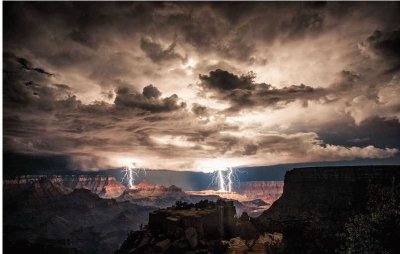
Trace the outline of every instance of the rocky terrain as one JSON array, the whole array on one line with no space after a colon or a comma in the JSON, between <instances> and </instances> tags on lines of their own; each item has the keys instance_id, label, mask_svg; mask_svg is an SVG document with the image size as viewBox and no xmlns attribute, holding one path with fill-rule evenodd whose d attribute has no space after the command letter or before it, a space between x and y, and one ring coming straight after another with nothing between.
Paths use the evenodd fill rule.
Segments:
<instances>
[{"instance_id":1,"label":"rocky terrain","mask_svg":"<svg viewBox=\"0 0 400 254\"><path fill-rule=\"evenodd\" d=\"M152 185L144 180L136 185L134 189L127 189L118 197L115 199L119 202L125 201L136 204L146 206L154 206L158 207L163 208L174 205L178 201L190 201L188 195L181 189L173 185L168 187L161 185Z\"/></svg>"},{"instance_id":2,"label":"rocky terrain","mask_svg":"<svg viewBox=\"0 0 400 254\"><path fill-rule=\"evenodd\" d=\"M394 191L400 184L400 166L364 166L358 167L304 168L291 170L286 173L283 194L275 203L258 218L256 224L261 231L282 232L285 245L285 253L333 253L341 247L342 243L338 236L344 229L345 224L353 217L367 212L371 205L369 201L370 191L373 186L378 189L387 189L391 196L391 200L397 196ZM400 218L399 219L400 210L396 211L391 227L399 228ZM376 225L380 227L384 225Z\"/></svg>"},{"instance_id":3,"label":"rocky terrain","mask_svg":"<svg viewBox=\"0 0 400 254\"><path fill-rule=\"evenodd\" d=\"M76 251L80 253L96 253L100 247L105 253L111 253L118 248L129 231L139 229L141 225L147 223L148 213L158 208L172 207L177 202L195 203L206 200L217 202L221 195L231 200L236 208L239 217L244 211L254 218L270 206L262 199L249 199L248 194L251 198L261 196L270 202L279 190L278 184L245 183L246 188L241 189L242 194L236 193L220 193L214 190L209 193L186 192L174 185L168 187L157 184L153 185L143 180L131 189L127 188L112 176L98 175L52 175L40 176L26 175L3 181L4 190L5 210L4 224L7 236L5 240L7 248L12 249L19 248L22 252L28 249L37 248L39 253L50 248L51 252Z\"/></svg>"},{"instance_id":4,"label":"rocky terrain","mask_svg":"<svg viewBox=\"0 0 400 254\"><path fill-rule=\"evenodd\" d=\"M267 203L260 199L250 199L246 196L241 194L233 193L227 193L215 191L206 190L204 191L195 191L187 192L189 195L189 203L197 203L203 200L206 200L216 202L220 198L222 198L233 201L236 208L237 215L240 216L244 212L248 213L252 217L256 217L260 215L260 214L271 206Z\"/></svg>"},{"instance_id":5,"label":"rocky terrain","mask_svg":"<svg viewBox=\"0 0 400 254\"><path fill-rule=\"evenodd\" d=\"M82 253L93 253L100 247L106 253L111 253L118 248L129 231L139 229L141 225L147 223L148 213L157 208L164 208L172 206L177 202L196 203L205 199L215 201L220 197L216 195L196 195L188 194L175 186L152 185L145 181L140 182L132 189L128 189L113 177L105 176L71 175L57 176L23 176L3 181L4 190L5 210L4 224L7 236L5 239L7 248L12 249L19 247L22 252L37 246L39 254L45 248L50 248L54 251L78 251ZM261 200L242 202L233 200L239 215L245 211L256 217L265 209L264 204Z\"/></svg>"},{"instance_id":6,"label":"rocky terrain","mask_svg":"<svg viewBox=\"0 0 400 254\"><path fill-rule=\"evenodd\" d=\"M237 217L234 201L221 198L214 202L205 200L194 204L190 204L183 202L178 202L174 206L158 210L150 213L148 225L143 229L139 231L131 232L120 248L116 253L119 254L131 253L129 254L150 253L172 253L176 254L197 253L215 253L222 254L226 253L235 254L243 253L264 254L275 254L281 243L282 235L278 233L270 234L260 234L256 231L256 227L252 226L251 219L247 214ZM249 242L253 243L249 250Z\"/></svg>"},{"instance_id":7,"label":"rocky terrain","mask_svg":"<svg viewBox=\"0 0 400 254\"><path fill-rule=\"evenodd\" d=\"M104 198L114 198L120 196L126 188L126 187L116 180L114 176L92 175L48 175L44 176L36 175L23 175L25 176L20 176L13 179L8 179L3 181L6 190L18 189L25 185L29 185L34 182L38 182L40 179L45 178L52 182L57 184L63 187L64 192L71 192L75 189L86 189Z\"/></svg>"},{"instance_id":8,"label":"rocky terrain","mask_svg":"<svg viewBox=\"0 0 400 254\"><path fill-rule=\"evenodd\" d=\"M284 181L249 181L247 182L241 182L237 189L237 193L245 195L250 199L254 200L256 199L260 199L269 204L271 204L281 196L283 191Z\"/></svg>"},{"instance_id":9,"label":"rocky terrain","mask_svg":"<svg viewBox=\"0 0 400 254\"><path fill-rule=\"evenodd\" d=\"M163 253L185 253L189 251L200 251L212 253L237 253L247 248L248 240L256 237L254 249L261 252L268 248L281 253L346 253L347 249L368 246L368 251L358 253L398 253L399 246L391 247L400 236L400 166L364 166L358 167L303 168L288 171L283 182L243 182L237 193L224 193L230 197L237 196L240 200L225 199L222 211L217 209L221 193L214 191L186 192L174 185L167 187L142 181L129 190L113 177L101 176L25 176L3 181L4 199L4 247L14 253L30 252L35 253L99 253L111 253L120 247L129 232L129 236L118 253L142 253L144 249ZM279 235L279 244L275 246L272 235ZM223 219L234 217L234 222ZM372 232L383 232L378 237ZM239 228L246 226L244 231Z\"/></svg>"},{"instance_id":10,"label":"rocky terrain","mask_svg":"<svg viewBox=\"0 0 400 254\"><path fill-rule=\"evenodd\" d=\"M86 188L71 190L53 179L42 178L37 180L14 185L8 182L4 187L4 217L3 221L5 249L7 253L22 253L36 248L37 253L49 253L49 249L60 252L98 253L101 249L103 253L111 253L117 249L129 231L139 229L141 224L145 223L148 218L148 214L157 208L140 206L127 202L118 202L113 199L104 199Z\"/></svg>"},{"instance_id":11,"label":"rocky terrain","mask_svg":"<svg viewBox=\"0 0 400 254\"><path fill-rule=\"evenodd\" d=\"M155 211L150 214L148 226L145 230L137 231L130 234L117 253L187 253L191 252L196 253L226 253L228 246L221 241L228 239L235 235L236 215L236 211L232 201L227 201L220 199L215 202L203 201L196 204L190 204L183 202L178 202L175 206Z\"/></svg>"},{"instance_id":12,"label":"rocky terrain","mask_svg":"<svg viewBox=\"0 0 400 254\"><path fill-rule=\"evenodd\" d=\"M223 193L215 191L188 191L184 192L181 188L173 185L166 187L158 184L154 185L149 184L145 179L136 185L134 189L126 189L120 196L115 199L119 202L126 201L135 204L145 206L153 206L161 208L165 208L173 206L178 201L190 203L196 203L203 200L216 201L221 197L226 199L233 200L239 216L244 212L245 212L254 217L259 215L270 206L261 199L250 199L246 196L235 193Z\"/></svg>"}]
</instances>

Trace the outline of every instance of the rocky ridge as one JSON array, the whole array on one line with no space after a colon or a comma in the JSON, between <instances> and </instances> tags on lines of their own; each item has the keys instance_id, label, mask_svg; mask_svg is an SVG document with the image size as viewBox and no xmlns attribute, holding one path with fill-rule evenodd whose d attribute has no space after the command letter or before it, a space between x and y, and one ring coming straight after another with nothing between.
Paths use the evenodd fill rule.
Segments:
<instances>
[{"instance_id":1,"label":"rocky ridge","mask_svg":"<svg viewBox=\"0 0 400 254\"><path fill-rule=\"evenodd\" d=\"M340 246L338 239L338 234L343 231L344 224L354 215L365 213L368 207L368 194L371 187L385 188L392 189L400 184L400 166L361 166L357 167L301 168L286 172L283 194L271 207L258 217L256 224L261 231L274 232L282 232L284 241L286 244L285 253L322 253L334 253Z\"/></svg>"},{"instance_id":2,"label":"rocky ridge","mask_svg":"<svg viewBox=\"0 0 400 254\"><path fill-rule=\"evenodd\" d=\"M249 181L247 182L241 182L237 189L237 193L246 195L250 199L260 199L267 203L271 204L281 196L283 191L284 181Z\"/></svg>"},{"instance_id":3,"label":"rocky ridge","mask_svg":"<svg viewBox=\"0 0 400 254\"><path fill-rule=\"evenodd\" d=\"M34 246L38 247L42 251L51 248L70 253L98 253L101 249L102 253L112 253L119 245L129 231L139 229L141 224L147 221L149 212L154 211L156 207L145 207L127 202L118 202L114 199L107 199L101 198L90 190L84 188L72 190L66 188L58 182L46 178L42 178L36 181L27 182L19 187L8 185L4 194L4 218L3 222L5 235L4 239L6 252L15 253L16 249L25 252ZM17 249L24 245L26 249ZM13 187L13 191L8 190Z\"/></svg>"},{"instance_id":4,"label":"rocky ridge","mask_svg":"<svg viewBox=\"0 0 400 254\"><path fill-rule=\"evenodd\" d=\"M25 175L12 179L8 179L3 181L6 190L9 191L22 188L36 182L38 182L42 179L47 179L54 184L62 186L64 192L71 192L75 189L86 189L104 198L114 198L120 196L126 188L124 185L117 181L115 177L111 176L95 175L49 175L43 176L29 175Z\"/></svg>"}]
</instances>

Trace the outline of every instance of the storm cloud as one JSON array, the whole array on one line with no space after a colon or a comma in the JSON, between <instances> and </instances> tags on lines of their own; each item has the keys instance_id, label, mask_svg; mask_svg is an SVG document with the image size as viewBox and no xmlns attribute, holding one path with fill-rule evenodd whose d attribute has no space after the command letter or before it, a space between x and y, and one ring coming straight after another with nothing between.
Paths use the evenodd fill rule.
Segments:
<instances>
[{"instance_id":1,"label":"storm cloud","mask_svg":"<svg viewBox=\"0 0 400 254\"><path fill-rule=\"evenodd\" d=\"M7 153L68 158L70 169L97 170L121 166L127 158L134 158L142 167L181 170L205 170L204 165L213 160L223 160L235 166L270 165L280 163L364 159L385 159L399 156L400 87L399 18L400 5L395 2L376 3L304 2L166 3L118 2L85 3L81 2L5 2L4 9L3 98L4 148Z\"/></svg>"},{"instance_id":2,"label":"storm cloud","mask_svg":"<svg viewBox=\"0 0 400 254\"><path fill-rule=\"evenodd\" d=\"M114 103L117 106L122 106L126 107L142 109L146 111L155 112L167 112L177 110L181 108L185 108L186 106L185 102L178 103L178 97L176 94L160 99L161 93L156 87L150 85L143 88L143 92L141 94L136 92L132 92L127 88L121 88L117 89L116 93L116 97Z\"/></svg>"},{"instance_id":3,"label":"storm cloud","mask_svg":"<svg viewBox=\"0 0 400 254\"><path fill-rule=\"evenodd\" d=\"M296 100L300 100L307 103L307 100L315 100L323 97L326 93L324 89L307 86L303 84L297 85L292 85L287 87L277 88L265 83L254 83L255 75L252 71L245 75L238 76L232 73L219 69L216 70L210 72L209 75L200 75L200 79L202 82L200 86L205 90L210 90L215 93L210 97L228 101L233 106L229 109L236 111L249 107L264 106L262 107L276 106L286 104Z\"/></svg>"}]
</instances>

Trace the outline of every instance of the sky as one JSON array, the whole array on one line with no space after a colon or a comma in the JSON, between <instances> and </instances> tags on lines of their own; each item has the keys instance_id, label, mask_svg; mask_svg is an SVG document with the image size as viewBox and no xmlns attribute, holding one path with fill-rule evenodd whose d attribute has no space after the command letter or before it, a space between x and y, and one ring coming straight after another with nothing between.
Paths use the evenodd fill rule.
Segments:
<instances>
[{"instance_id":1,"label":"sky","mask_svg":"<svg viewBox=\"0 0 400 254\"><path fill-rule=\"evenodd\" d=\"M400 144L400 4L395 2L373 3L302 2L193 3L63 2L5 2L3 12L3 146L6 153L34 156L66 157L70 169L97 170L123 166L134 161L139 168L208 171L227 166L253 166L308 162L386 159L399 157Z\"/></svg>"}]
</instances>

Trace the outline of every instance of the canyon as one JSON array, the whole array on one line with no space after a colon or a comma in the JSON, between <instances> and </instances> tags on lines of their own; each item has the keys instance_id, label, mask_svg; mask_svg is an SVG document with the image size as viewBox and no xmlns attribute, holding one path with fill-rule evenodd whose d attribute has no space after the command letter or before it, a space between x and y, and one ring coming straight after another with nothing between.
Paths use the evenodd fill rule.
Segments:
<instances>
[{"instance_id":1,"label":"canyon","mask_svg":"<svg viewBox=\"0 0 400 254\"><path fill-rule=\"evenodd\" d=\"M116 178L112 176L94 175L23 175L25 176L20 176L13 179L7 179L3 181L6 190L10 190L20 188L23 186L26 186L39 181L42 179L47 179L53 183L58 184L62 186L65 193L70 192L75 189L86 189L104 198L114 198L120 196L126 188L123 184L116 180Z\"/></svg>"},{"instance_id":2,"label":"canyon","mask_svg":"<svg viewBox=\"0 0 400 254\"><path fill-rule=\"evenodd\" d=\"M400 247L398 240L400 236L400 166L356 166L350 167L301 168L288 171L285 176L282 195L266 210L258 217L252 218L247 215L237 216L237 204L233 201L221 200L206 202L202 201L196 204L181 203L172 207L151 212L148 225L144 230L132 232L117 253L143 253L143 251L154 251L158 253L230 253L245 253L245 239L256 239L255 248L247 253L317 254L322 253L353 253L348 251L357 250L354 253L399 253ZM279 190L282 183L247 183L243 188L256 196L255 189L265 190L265 186ZM247 234L255 230L253 236ZM247 226L242 230L243 222ZM225 208L232 212L225 213Z\"/></svg>"},{"instance_id":3,"label":"canyon","mask_svg":"<svg viewBox=\"0 0 400 254\"><path fill-rule=\"evenodd\" d=\"M112 253L126 236L130 229L138 229L143 222L147 220L149 212L154 211L156 207L146 207L126 202L118 202L114 199L101 198L90 190L83 188L71 190L53 179L41 178L34 181L20 181L17 186L15 182L4 184L4 243L5 249L13 253L17 250L26 251L37 246L39 253L50 248L55 251L64 252L95 253L101 250L105 253Z\"/></svg>"},{"instance_id":4,"label":"canyon","mask_svg":"<svg viewBox=\"0 0 400 254\"><path fill-rule=\"evenodd\" d=\"M236 189L237 193L222 193L214 190L194 191L184 191L175 185L165 186L142 181L129 190L113 176L80 175L26 176L3 180L5 249L22 252L35 248L44 249L62 253L66 252L95 253L101 249L103 253L111 253L118 249L127 235L134 238L139 236L150 240L148 235L135 231L151 226L154 235L166 235L177 221L196 229L197 234L201 239L208 235L202 231L211 225L210 230L222 221L216 217L215 211L204 213L204 219L198 205L216 207L209 202L218 203L221 196L229 198L223 201L226 206L235 211L237 219L244 212L250 215L249 220L265 239L270 235L282 235L281 253L335 253L343 243L342 237L345 225L355 216L366 214L371 206L371 193L379 194L382 189L396 198L400 189L400 166L359 166L350 167L299 168L287 171L284 181L260 181L242 182ZM229 230L232 242L229 248L244 248L243 242L233 230ZM218 242L211 243L203 242L202 248L221 248ZM172 244L157 237L161 249ZM177 205L183 207L183 214L174 210ZM257 242L257 249L261 250L264 243ZM213 223L209 224L206 216L211 216ZM133 244L127 237L126 244ZM400 228L395 222L391 226ZM188 235L194 234L190 228ZM231 222L229 228L235 227ZM400 210L400 205L395 212Z\"/></svg>"},{"instance_id":5,"label":"canyon","mask_svg":"<svg viewBox=\"0 0 400 254\"><path fill-rule=\"evenodd\" d=\"M161 185L152 185L144 180L134 186L135 188L131 189L127 189L119 196L115 198L119 202L125 201L144 206L154 206L158 207L163 208L174 205L176 201L190 201L188 195L183 191L179 187L172 185L168 187Z\"/></svg>"},{"instance_id":6,"label":"canyon","mask_svg":"<svg viewBox=\"0 0 400 254\"><path fill-rule=\"evenodd\" d=\"M100 175L25 175L10 179L3 179L4 201L4 225L6 234L5 245L8 249L22 248L22 252L37 246L41 248L55 248L54 251L77 251L81 253L91 253L101 248L104 253L111 253L118 248L129 231L138 229L147 222L149 214L157 209L171 207L177 202L197 203L202 200L217 201L222 194L214 191L205 195L197 195L173 185L167 186L156 184L151 184L143 180L130 189L118 181L114 176ZM232 201L239 215L243 212L247 212L252 216L257 216L270 206L261 199L253 200L250 197L255 197L254 193L268 201L272 201L271 197L275 197L279 191L275 184L258 184L254 182L241 190L242 194L234 193L225 193ZM275 192L268 194L268 190ZM263 189L261 193L260 185Z\"/></svg>"}]
</instances>

